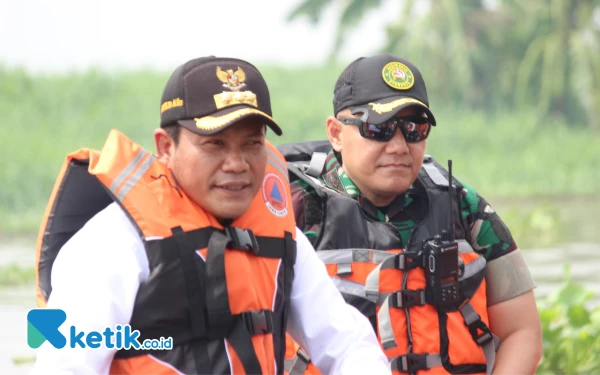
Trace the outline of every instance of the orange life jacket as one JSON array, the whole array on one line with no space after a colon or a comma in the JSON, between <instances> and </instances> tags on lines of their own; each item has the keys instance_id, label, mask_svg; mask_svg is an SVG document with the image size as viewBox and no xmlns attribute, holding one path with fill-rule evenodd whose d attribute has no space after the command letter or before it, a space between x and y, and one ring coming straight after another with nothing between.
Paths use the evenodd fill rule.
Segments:
<instances>
[{"instance_id":1,"label":"orange life jacket","mask_svg":"<svg viewBox=\"0 0 600 375\"><path fill-rule=\"evenodd\" d=\"M485 280L486 262L484 257L474 251L467 240L470 234L459 213L459 195L454 193L452 212L449 207L448 174L433 158L427 156L414 187L421 194L426 194L429 202L429 212L425 219L413 229L408 244L402 244L398 230L390 224L366 219L357 200L323 186L317 179L322 172L326 156L326 145L316 142L279 146L288 161L288 167L292 180L301 179L314 188L318 194L304 197L305 217L312 215L311 222L321 224L321 230L314 245L320 258L326 265L329 274L347 302L367 316L373 325L394 374L407 373L415 374L490 373L494 364L497 339L489 329ZM462 265L458 288L462 304L448 310L436 308L431 297L431 289L427 290L423 243L449 227L449 217L454 217L459 254L457 261ZM288 335L286 347L286 372L291 375L320 373L307 355ZM453 178L454 192L458 192L463 187ZM311 148L324 152L311 153Z\"/></svg>"},{"instance_id":2,"label":"orange life jacket","mask_svg":"<svg viewBox=\"0 0 600 375\"><path fill-rule=\"evenodd\" d=\"M51 293L50 276L53 262L64 243L97 213L113 202L117 202L134 224L146 249L150 270L150 277L140 285L130 322L131 328L141 331L139 341L173 337L173 350L118 350L111 366L111 374L151 373L156 374L204 373L221 374L267 374L282 373L285 347L285 331L296 250L295 225L285 161L277 149L268 143L268 161L262 187L246 213L225 227L214 217L200 208L177 186L169 169L154 156L119 132L112 130L101 152L83 148L67 156L56 182L41 225L36 252L38 307L44 307Z\"/></svg>"}]
</instances>

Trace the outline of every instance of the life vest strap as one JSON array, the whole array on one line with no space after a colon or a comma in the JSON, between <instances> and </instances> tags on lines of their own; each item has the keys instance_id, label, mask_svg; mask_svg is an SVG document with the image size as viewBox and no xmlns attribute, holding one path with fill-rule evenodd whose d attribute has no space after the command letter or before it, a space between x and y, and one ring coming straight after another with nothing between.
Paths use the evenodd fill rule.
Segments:
<instances>
[{"instance_id":1,"label":"life vest strap","mask_svg":"<svg viewBox=\"0 0 600 375\"><path fill-rule=\"evenodd\" d=\"M320 176L324 168L327 157L327 153L321 152L314 152L311 157L311 160L308 168L305 173L309 176L316 178Z\"/></svg>"},{"instance_id":2,"label":"life vest strap","mask_svg":"<svg viewBox=\"0 0 600 375\"><path fill-rule=\"evenodd\" d=\"M308 354L301 348L299 348L295 356L291 359L285 359L285 371L287 371L288 375L303 375L310 364L311 360Z\"/></svg>"},{"instance_id":3,"label":"life vest strap","mask_svg":"<svg viewBox=\"0 0 600 375\"><path fill-rule=\"evenodd\" d=\"M470 303L465 303L460 309L461 314L465 322L474 341L478 343L478 345L482 347L486 360L487 374L490 374L494 366L496 353L499 347L499 338L493 334L487 325L482 321L480 316Z\"/></svg>"},{"instance_id":4,"label":"life vest strap","mask_svg":"<svg viewBox=\"0 0 600 375\"><path fill-rule=\"evenodd\" d=\"M367 298L373 302L377 302L379 298L379 287L380 271L388 269L397 269L403 271L407 271L419 267L423 267L423 253L402 252L394 255L386 259L370 272L366 279L365 288Z\"/></svg>"},{"instance_id":5,"label":"life vest strap","mask_svg":"<svg viewBox=\"0 0 600 375\"><path fill-rule=\"evenodd\" d=\"M396 371L414 374L421 370L429 369L435 367L442 366L442 360L439 353L434 354L424 353L419 354L413 353L407 353L407 354L396 357L390 360L390 368L392 371Z\"/></svg>"},{"instance_id":6,"label":"life vest strap","mask_svg":"<svg viewBox=\"0 0 600 375\"><path fill-rule=\"evenodd\" d=\"M240 315L241 320L243 321L247 329L251 336L263 334L268 334L273 332L273 312L270 310L264 309L259 311L248 311L241 314Z\"/></svg>"},{"instance_id":7,"label":"life vest strap","mask_svg":"<svg viewBox=\"0 0 600 375\"><path fill-rule=\"evenodd\" d=\"M167 264L179 258L179 253L172 250L182 243L184 252L195 253L196 251L207 247L211 236L215 232L219 232L225 235L228 239L227 244L227 248L231 249L251 252L257 256L269 258L284 258L285 239L275 237L255 236L251 230L245 230L234 227L227 227L223 230L212 227L205 227L190 231L184 232L178 226L176 230L179 237L174 236L150 240L146 242L147 255L152 267L157 264Z\"/></svg>"},{"instance_id":8,"label":"life vest strap","mask_svg":"<svg viewBox=\"0 0 600 375\"><path fill-rule=\"evenodd\" d=\"M389 307L406 309L415 306L421 306L427 303L426 298L425 289L410 290L406 289L407 290L401 290L390 293L381 293L382 297L384 294L386 298L382 301L378 299L378 305L383 305L387 300L389 303Z\"/></svg>"}]
</instances>

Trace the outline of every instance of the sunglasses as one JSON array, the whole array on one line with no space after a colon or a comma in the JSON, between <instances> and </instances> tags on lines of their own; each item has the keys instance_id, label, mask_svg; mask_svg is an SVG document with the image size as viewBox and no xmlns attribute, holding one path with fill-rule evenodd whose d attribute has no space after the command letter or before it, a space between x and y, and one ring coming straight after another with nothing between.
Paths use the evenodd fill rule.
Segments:
<instances>
[{"instance_id":1,"label":"sunglasses","mask_svg":"<svg viewBox=\"0 0 600 375\"><path fill-rule=\"evenodd\" d=\"M360 118L337 118L342 124L358 126L361 137L380 142L387 142L392 138L395 132L396 128L400 129L407 143L415 143L425 140L429 135L431 128L431 124L428 118L417 116L414 117L400 118L392 118L380 124L375 124L369 123Z\"/></svg>"}]
</instances>

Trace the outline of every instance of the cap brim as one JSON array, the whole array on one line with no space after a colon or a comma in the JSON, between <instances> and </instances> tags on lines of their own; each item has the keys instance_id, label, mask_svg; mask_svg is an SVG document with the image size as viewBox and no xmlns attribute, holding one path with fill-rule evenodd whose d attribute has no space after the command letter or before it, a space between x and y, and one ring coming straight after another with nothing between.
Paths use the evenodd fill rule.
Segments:
<instances>
[{"instance_id":1,"label":"cap brim","mask_svg":"<svg viewBox=\"0 0 600 375\"><path fill-rule=\"evenodd\" d=\"M436 125L435 117L428 107L422 102L412 98L397 96L391 97L361 105L348 107L353 115L362 112L368 114L367 121L374 124L382 123L391 118L402 109L410 107L417 107L422 109L427 115L430 120L432 125Z\"/></svg>"},{"instance_id":2,"label":"cap brim","mask_svg":"<svg viewBox=\"0 0 600 375\"><path fill-rule=\"evenodd\" d=\"M258 117L278 135L282 135L282 131L278 124L267 114L254 107L243 105L223 109L209 116L187 120L179 120L178 124L187 129L199 135L213 135L227 128L244 119L254 117Z\"/></svg>"}]
</instances>

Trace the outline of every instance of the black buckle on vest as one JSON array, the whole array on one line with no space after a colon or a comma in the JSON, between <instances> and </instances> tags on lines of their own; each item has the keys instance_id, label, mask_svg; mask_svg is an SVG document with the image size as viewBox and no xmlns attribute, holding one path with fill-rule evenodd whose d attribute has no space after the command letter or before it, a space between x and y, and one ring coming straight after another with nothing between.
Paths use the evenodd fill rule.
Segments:
<instances>
[{"instance_id":1,"label":"black buckle on vest","mask_svg":"<svg viewBox=\"0 0 600 375\"><path fill-rule=\"evenodd\" d=\"M390 297L390 306L397 308L408 308L419 305L424 305L426 301L425 298L425 290L421 289L415 290L403 290L392 293Z\"/></svg>"},{"instance_id":2,"label":"black buckle on vest","mask_svg":"<svg viewBox=\"0 0 600 375\"><path fill-rule=\"evenodd\" d=\"M423 252L402 252L395 256L394 264L394 268L400 270L405 271L413 269L421 266L423 262L421 261L424 257L423 256Z\"/></svg>"},{"instance_id":3,"label":"black buckle on vest","mask_svg":"<svg viewBox=\"0 0 600 375\"><path fill-rule=\"evenodd\" d=\"M259 311L251 311L242 313L241 316L242 319L251 336L262 334L267 334L273 332L273 323L272 312L269 310L263 310Z\"/></svg>"},{"instance_id":4,"label":"black buckle on vest","mask_svg":"<svg viewBox=\"0 0 600 375\"><path fill-rule=\"evenodd\" d=\"M469 331L474 341L478 342L478 345L483 346L493 340L493 336L491 331L480 318L468 325Z\"/></svg>"},{"instance_id":5,"label":"black buckle on vest","mask_svg":"<svg viewBox=\"0 0 600 375\"><path fill-rule=\"evenodd\" d=\"M251 230L249 229L244 230L239 228L233 227L225 227L225 232L229 240L228 246L234 249L253 252L254 254L258 254L259 248L256 238Z\"/></svg>"},{"instance_id":6,"label":"black buckle on vest","mask_svg":"<svg viewBox=\"0 0 600 375\"><path fill-rule=\"evenodd\" d=\"M428 353L417 354L415 353L410 353L403 355L399 356L392 360L392 362L395 362L395 368L402 372L407 372L413 374L420 370L428 369L427 362L427 357Z\"/></svg>"}]
</instances>

